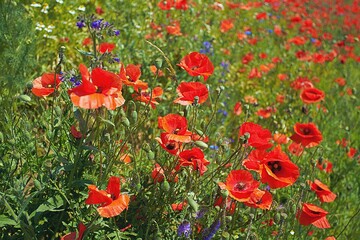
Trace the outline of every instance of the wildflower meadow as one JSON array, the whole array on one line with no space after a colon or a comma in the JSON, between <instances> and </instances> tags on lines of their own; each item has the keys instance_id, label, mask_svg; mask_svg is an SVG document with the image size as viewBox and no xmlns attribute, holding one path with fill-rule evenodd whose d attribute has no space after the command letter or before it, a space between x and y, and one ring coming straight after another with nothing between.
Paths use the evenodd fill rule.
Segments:
<instances>
[{"instance_id":1,"label":"wildflower meadow","mask_svg":"<svg viewBox=\"0 0 360 240\"><path fill-rule=\"evenodd\" d=\"M250 239L308 239L321 240L360 239L360 100L360 0L167 0L77 0L28 1L0 0L0 70L0 179L0 239L48 240L119 239Z\"/></svg>"}]
</instances>

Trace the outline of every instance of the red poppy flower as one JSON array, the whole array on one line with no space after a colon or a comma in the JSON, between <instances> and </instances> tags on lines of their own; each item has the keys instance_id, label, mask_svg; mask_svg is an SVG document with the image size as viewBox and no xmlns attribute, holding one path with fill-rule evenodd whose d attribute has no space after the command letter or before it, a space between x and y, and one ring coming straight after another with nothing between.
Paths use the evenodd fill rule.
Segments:
<instances>
[{"instance_id":1,"label":"red poppy flower","mask_svg":"<svg viewBox=\"0 0 360 240\"><path fill-rule=\"evenodd\" d=\"M323 160L319 159L317 162L317 165L316 165L319 170L324 171L327 173L331 173L332 171L333 164L329 161L327 160Z\"/></svg>"},{"instance_id":2,"label":"red poppy flower","mask_svg":"<svg viewBox=\"0 0 360 240\"><path fill-rule=\"evenodd\" d=\"M288 40L288 43L292 43L296 45L304 45L307 41L308 40L304 37L300 36L297 36Z\"/></svg>"},{"instance_id":3,"label":"red poppy flower","mask_svg":"<svg viewBox=\"0 0 360 240\"><path fill-rule=\"evenodd\" d=\"M171 204L171 209L172 207L173 211L182 211L185 206L187 206L187 201L183 201L185 202L175 203Z\"/></svg>"},{"instance_id":4,"label":"red poppy flower","mask_svg":"<svg viewBox=\"0 0 360 240\"><path fill-rule=\"evenodd\" d=\"M168 140L171 140L179 142L190 142L192 133L191 132L187 130L187 122L186 118L176 114L169 114L163 117L158 117L158 127L166 132Z\"/></svg>"},{"instance_id":5,"label":"red poppy flower","mask_svg":"<svg viewBox=\"0 0 360 240\"><path fill-rule=\"evenodd\" d=\"M267 19L267 13L265 12L260 12L262 13L258 13L256 16L257 21L258 20L262 20Z\"/></svg>"},{"instance_id":6,"label":"red poppy flower","mask_svg":"<svg viewBox=\"0 0 360 240\"><path fill-rule=\"evenodd\" d=\"M250 207L264 209L269 210L271 206L272 202L272 195L267 191L263 191L259 189L256 189L251 195L249 200L246 202L244 202L244 204Z\"/></svg>"},{"instance_id":7,"label":"red poppy flower","mask_svg":"<svg viewBox=\"0 0 360 240\"><path fill-rule=\"evenodd\" d=\"M323 240L335 240L337 239L333 236L330 236L325 239Z\"/></svg>"},{"instance_id":8,"label":"red poppy flower","mask_svg":"<svg viewBox=\"0 0 360 240\"><path fill-rule=\"evenodd\" d=\"M175 9L182 10L187 10L189 7L187 3L187 0L175 0Z\"/></svg>"},{"instance_id":9,"label":"red poppy flower","mask_svg":"<svg viewBox=\"0 0 360 240\"><path fill-rule=\"evenodd\" d=\"M163 10L169 10L173 7L174 3L174 0L162 0L158 3L158 7Z\"/></svg>"},{"instance_id":10,"label":"red poppy flower","mask_svg":"<svg viewBox=\"0 0 360 240\"><path fill-rule=\"evenodd\" d=\"M257 78L261 78L262 76L261 72L257 70L259 69L255 68L252 68L250 71L249 75L248 76L249 79Z\"/></svg>"},{"instance_id":11,"label":"red poppy flower","mask_svg":"<svg viewBox=\"0 0 360 240\"><path fill-rule=\"evenodd\" d=\"M181 143L178 142L173 140L169 140L168 138L168 134L166 133L161 133L160 138L156 138L156 139L160 144L161 147L168 152L173 155L177 155L181 146Z\"/></svg>"},{"instance_id":12,"label":"red poppy flower","mask_svg":"<svg viewBox=\"0 0 360 240\"><path fill-rule=\"evenodd\" d=\"M70 129L70 132L73 137L77 139L81 139L82 137L82 135L80 131L78 131L75 125L72 125Z\"/></svg>"},{"instance_id":13,"label":"red poppy flower","mask_svg":"<svg viewBox=\"0 0 360 240\"><path fill-rule=\"evenodd\" d=\"M154 184L163 182L165 178L165 173L162 167L157 163L156 163L155 167L152 172L151 176L154 182ZM176 182L178 181L178 177L175 172L176 171L172 171L170 175L167 179L168 181L172 181Z\"/></svg>"},{"instance_id":14,"label":"red poppy flower","mask_svg":"<svg viewBox=\"0 0 360 240\"><path fill-rule=\"evenodd\" d=\"M139 88L142 89L146 89L148 88L148 84L140 80L141 72L140 67L139 65L129 64L125 69L123 64L120 64L120 71L119 76L121 80L125 85L134 87L134 88L136 92Z\"/></svg>"},{"instance_id":15,"label":"red poppy flower","mask_svg":"<svg viewBox=\"0 0 360 240\"><path fill-rule=\"evenodd\" d=\"M328 188L329 187L318 180L316 178L314 182L311 182L310 180L310 186L312 191L314 191L321 202L333 202L337 196Z\"/></svg>"},{"instance_id":16,"label":"red poppy flower","mask_svg":"<svg viewBox=\"0 0 360 240\"><path fill-rule=\"evenodd\" d=\"M59 240L82 240L84 232L85 232L87 228L86 227L83 223L80 223L78 226L78 233L76 232L72 232L60 238L62 239Z\"/></svg>"},{"instance_id":17,"label":"red poppy flower","mask_svg":"<svg viewBox=\"0 0 360 240\"><path fill-rule=\"evenodd\" d=\"M220 30L223 34L224 33L230 30L234 27L233 20L229 19L225 19L227 20L222 20L220 26Z\"/></svg>"},{"instance_id":18,"label":"red poppy flower","mask_svg":"<svg viewBox=\"0 0 360 240\"><path fill-rule=\"evenodd\" d=\"M271 138L272 140L271 132L267 129L262 128L260 125L250 122L246 122L240 127L239 132L239 137L245 135L245 133L249 133L250 135L249 139L247 140L247 144L257 149L267 149L271 147L272 147L272 143L270 143Z\"/></svg>"},{"instance_id":19,"label":"red poppy flower","mask_svg":"<svg viewBox=\"0 0 360 240\"><path fill-rule=\"evenodd\" d=\"M102 54L106 53L106 52L110 53L111 52L115 49L116 45L114 43L110 43L104 42L106 43L101 43L98 48L98 51Z\"/></svg>"},{"instance_id":20,"label":"red poppy flower","mask_svg":"<svg viewBox=\"0 0 360 240\"><path fill-rule=\"evenodd\" d=\"M129 195L120 193L120 178L112 176L114 177L110 177L106 191L102 190L98 190L98 188L94 185L89 185L88 187L89 191L89 195L85 202L87 204L100 204L100 207L96 208L100 216L107 218L113 217L119 215L123 211L128 208L129 202L130 200Z\"/></svg>"},{"instance_id":21,"label":"red poppy flower","mask_svg":"<svg viewBox=\"0 0 360 240\"><path fill-rule=\"evenodd\" d=\"M247 53L242 59L242 63L244 64L248 64L253 60L254 56L252 53Z\"/></svg>"},{"instance_id":22,"label":"red poppy flower","mask_svg":"<svg viewBox=\"0 0 360 240\"><path fill-rule=\"evenodd\" d=\"M179 21L174 21L171 25L167 26L166 25L166 30L168 34L177 36L181 36L182 35Z\"/></svg>"},{"instance_id":23,"label":"red poppy flower","mask_svg":"<svg viewBox=\"0 0 360 240\"><path fill-rule=\"evenodd\" d=\"M205 81L207 80L209 76L211 76L214 70L214 66L206 55L196 52L192 52L184 57L180 62L179 66L188 72L189 75L194 76L203 76Z\"/></svg>"},{"instance_id":24,"label":"red poppy flower","mask_svg":"<svg viewBox=\"0 0 360 240\"><path fill-rule=\"evenodd\" d=\"M347 156L350 158L352 158L356 155L357 151L357 149L350 147L349 151L347 152Z\"/></svg>"},{"instance_id":25,"label":"red poppy flower","mask_svg":"<svg viewBox=\"0 0 360 240\"><path fill-rule=\"evenodd\" d=\"M113 110L118 107L124 104L125 100L122 95L122 84L120 78L115 74L104 70L100 68L96 68L91 71L91 76L86 66L80 63L80 72L82 76L82 84L74 88L68 90L71 100L75 106L87 109L95 109L104 106L108 109Z\"/></svg>"},{"instance_id":26,"label":"red poppy flower","mask_svg":"<svg viewBox=\"0 0 360 240\"><path fill-rule=\"evenodd\" d=\"M309 225L311 224L318 228L330 228L330 225L326 217L327 214L329 213L322 209L321 208L309 203L303 203L303 207L302 207L301 211L298 212L297 217L301 225Z\"/></svg>"},{"instance_id":27,"label":"red poppy flower","mask_svg":"<svg viewBox=\"0 0 360 240\"><path fill-rule=\"evenodd\" d=\"M236 207L236 201L235 201L229 197L226 197L225 199L221 196L217 196L215 200L213 205L214 207L217 206L222 207L225 200L226 210L230 213L228 214L233 215L235 213Z\"/></svg>"},{"instance_id":28,"label":"red poppy flower","mask_svg":"<svg viewBox=\"0 0 360 240\"><path fill-rule=\"evenodd\" d=\"M300 95L301 100L305 103L308 104L315 103L320 101L324 99L325 95L326 94L322 91L318 89L314 88L307 88L303 89Z\"/></svg>"},{"instance_id":29,"label":"red poppy flower","mask_svg":"<svg viewBox=\"0 0 360 240\"><path fill-rule=\"evenodd\" d=\"M90 38L85 38L82 43L82 45L87 46L92 44L92 39Z\"/></svg>"},{"instance_id":30,"label":"red poppy flower","mask_svg":"<svg viewBox=\"0 0 360 240\"><path fill-rule=\"evenodd\" d=\"M151 95L150 95L148 90L141 90L140 93L136 93L131 96L136 100L143 102L144 102L151 105L152 109L155 109L157 104L159 104L156 99L160 99L163 93L163 91L161 87L156 87L151 91Z\"/></svg>"},{"instance_id":31,"label":"red poppy flower","mask_svg":"<svg viewBox=\"0 0 360 240\"><path fill-rule=\"evenodd\" d=\"M104 12L101 6L97 6L95 10L95 11L98 15L102 15Z\"/></svg>"},{"instance_id":32,"label":"red poppy flower","mask_svg":"<svg viewBox=\"0 0 360 240\"><path fill-rule=\"evenodd\" d=\"M261 108L255 113L259 116L263 118L267 118L271 117L272 114L276 112L276 108L272 107L267 107L265 108Z\"/></svg>"},{"instance_id":33,"label":"red poppy flower","mask_svg":"<svg viewBox=\"0 0 360 240\"><path fill-rule=\"evenodd\" d=\"M284 134L279 133L275 133L273 137L274 141L278 144L287 144L289 140L288 137Z\"/></svg>"},{"instance_id":34,"label":"red poppy flower","mask_svg":"<svg viewBox=\"0 0 360 240\"><path fill-rule=\"evenodd\" d=\"M254 180L252 174L249 172L245 170L232 170L229 174L226 180L225 184L221 182L218 183L221 189L227 189L229 193L229 196L236 200L240 202L246 202L250 200L250 197L253 192L257 189L260 183L258 181Z\"/></svg>"},{"instance_id":35,"label":"red poppy flower","mask_svg":"<svg viewBox=\"0 0 360 240\"><path fill-rule=\"evenodd\" d=\"M274 28L274 32L277 36L281 36L282 35L282 31L281 26L277 25L275 25Z\"/></svg>"},{"instance_id":36,"label":"red poppy flower","mask_svg":"<svg viewBox=\"0 0 360 240\"><path fill-rule=\"evenodd\" d=\"M346 84L346 80L345 79L340 77L340 78L335 79L335 82L340 86L345 86Z\"/></svg>"},{"instance_id":37,"label":"red poppy flower","mask_svg":"<svg viewBox=\"0 0 360 240\"><path fill-rule=\"evenodd\" d=\"M199 97L197 103L199 104L203 103L207 100L208 96L208 90L205 84L203 84L199 82L183 82L181 83L180 83L176 90L179 96L174 102L174 103L178 103L185 106L190 105L194 103L195 97Z\"/></svg>"},{"instance_id":38,"label":"red poppy flower","mask_svg":"<svg viewBox=\"0 0 360 240\"><path fill-rule=\"evenodd\" d=\"M242 113L242 106L241 102L236 102L236 103L233 110L234 114L238 116Z\"/></svg>"},{"instance_id":39,"label":"red poppy flower","mask_svg":"<svg viewBox=\"0 0 360 240\"><path fill-rule=\"evenodd\" d=\"M306 77L299 77L291 83L291 87L296 90L298 90L306 88L313 88L313 85L311 81Z\"/></svg>"},{"instance_id":40,"label":"red poppy flower","mask_svg":"<svg viewBox=\"0 0 360 240\"><path fill-rule=\"evenodd\" d=\"M288 151L289 149L290 153L296 156L301 156L302 152L303 154L304 148L302 145L295 142L293 142L288 146Z\"/></svg>"},{"instance_id":41,"label":"red poppy flower","mask_svg":"<svg viewBox=\"0 0 360 240\"><path fill-rule=\"evenodd\" d=\"M295 133L289 138L295 142L305 147L313 147L318 145L322 140L322 135L320 131L319 131L314 123L300 124L302 123L296 123L294 127L294 131Z\"/></svg>"},{"instance_id":42,"label":"red poppy flower","mask_svg":"<svg viewBox=\"0 0 360 240\"><path fill-rule=\"evenodd\" d=\"M151 72L155 75L158 75L156 76L160 77L164 76L164 74L162 70L156 69L158 68L154 65L152 65L149 67Z\"/></svg>"},{"instance_id":43,"label":"red poppy flower","mask_svg":"<svg viewBox=\"0 0 360 240\"><path fill-rule=\"evenodd\" d=\"M246 160L244 160L243 164L247 169L256 171L260 173L261 182L266 183L273 189L286 187L292 185L296 181L299 176L299 169L294 163L290 161L289 157L281 150L280 145L270 152L266 152L261 150L254 150L251 152Z\"/></svg>"},{"instance_id":44,"label":"red poppy flower","mask_svg":"<svg viewBox=\"0 0 360 240\"><path fill-rule=\"evenodd\" d=\"M210 164L210 162L204 158L204 154L200 148L192 148L191 150L187 150L183 151L179 154L180 160L179 158L179 163L175 169L178 171L182 166L192 166L195 171L197 171L196 170L200 172L200 175L202 175L206 172L207 168L206 166Z\"/></svg>"},{"instance_id":45,"label":"red poppy flower","mask_svg":"<svg viewBox=\"0 0 360 240\"><path fill-rule=\"evenodd\" d=\"M58 74L55 75L54 73L46 73L39 77L34 80L33 81L32 93L37 96L39 97L43 97L48 96L54 92L59 86L61 82Z\"/></svg>"}]
</instances>

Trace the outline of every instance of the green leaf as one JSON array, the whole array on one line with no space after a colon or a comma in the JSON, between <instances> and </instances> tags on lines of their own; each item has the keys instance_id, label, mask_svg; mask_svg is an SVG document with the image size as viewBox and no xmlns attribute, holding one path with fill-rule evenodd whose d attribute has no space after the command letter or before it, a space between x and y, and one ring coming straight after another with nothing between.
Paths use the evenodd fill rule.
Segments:
<instances>
[{"instance_id":1,"label":"green leaf","mask_svg":"<svg viewBox=\"0 0 360 240\"><path fill-rule=\"evenodd\" d=\"M54 212L58 211L62 211L64 209L58 209L64 205L64 203L63 199L60 195L56 195L56 196L50 198L44 203L39 206L35 211L31 213L30 218L31 218L37 214L38 213L46 212L47 211Z\"/></svg>"},{"instance_id":2,"label":"green leaf","mask_svg":"<svg viewBox=\"0 0 360 240\"><path fill-rule=\"evenodd\" d=\"M0 215L0 227L3 227L7 225L17 225L17 222L11 218L7 216L3 215Z\"/></svg>"},{"instance_id":3,"label":"green leaf","mask_svg":"<svg viewBox=\"0 0 360 240\"><path fill-rule=\"evenodd\" d=\"M78 52L86 56L93 56L93 53L91 52L89 52L77 49Z\"/></svg>"},{"instance_id":4,"label":"green leaf","mask_svg":"<svg viewBox=\"0 0 360 240\"><path fill-rule=\"evenodd\" d=\"M85 135L87 130L86 123L83 117L82 116L81 111L78 109L77 108L74 112L74 114L75 118L79 121L79 125L80 131L83 135Z\"/></svg>"}]
</instances>

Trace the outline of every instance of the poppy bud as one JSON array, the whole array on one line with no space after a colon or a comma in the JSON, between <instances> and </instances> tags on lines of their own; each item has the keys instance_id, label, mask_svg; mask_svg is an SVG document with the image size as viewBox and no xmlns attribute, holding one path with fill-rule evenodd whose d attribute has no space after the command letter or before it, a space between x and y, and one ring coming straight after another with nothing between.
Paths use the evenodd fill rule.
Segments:
<instances>
[{"instance_id":1,"label":"poppy bud","mask_svg":"<svg viewBox=\"0 0 360 240\"><path fill-rule=\"evenodd\" d=\"M194 210L196 212L198 212L199 205L198 204L193 198L193 196L188 196L187 200L189 204Z\"/></svg>"},{"instance_id":2,"label":"poppy bud","mask_svg":"<svg viewBox=\"0 0 360 240\"><path fill-rule=\"evenodd\" d=\"M295 204L291 206L291 212L295 213L297 209L297 206Z\"/></svg>"},{"instance_id":3,"label":"poppy bud","mask_svg":"<svg viewBox=\"0 0 360 240\"><path fill-rule=\"evenodd\" d=\"M276 213L274 217L274 221L277 223L280 223L281 219L281 217L280 213Z\"/></svg>"},{"instance_id":4,"label":"poppy bud","mask_svg":"<svg viewBox=\"0 0 360 240\"><path fill-rule=\"evenodd\" d=\"M161 68L163 64L163 60L161 58L157 58L155 61L155 65L159 70Z\"/></svg>"},{"instance_id":5,"label":"poppy bud","mask_svg":"<svg viewBox=\"0 0 360 240\"><path fill-rule=\"evenodd\" d=\"M127 117L123 116L121 118L121 123L126 127L130 127L130 123Z\"/></svg>"},{"instance_id":6,"label":"poppy bud","mask_svg":"<svg viewBox=\"0 0 360 240\"><path fill-rule=\"evenodd\" d=\"M196 131L198 135L203 136L204 135L203 131L196 129L194 130Z\"/></svg>"},{"instance_id":7,"label":"poppy bud","mask_svg":"<svg viewBox=\"0 0 360 240\"><path fill-rule=\"evenodd\" d=\"M131 114L132 121L135 123L136 121L137 123L137 118L138 116L136 111L132 111Z\"/></svg>"},{"instance_id":8,"label":"poppy bud","mask_svg":"<svg viewBox=\"0 0 360 240\"><path fill-rule=\"evenodd\" d=\"M170 188L170 186L169 182L165 179L163 183L161 185L161 189L166 192L169 192Z\"/></svg>"},{"instance_id":9,"label":"poppy bud","mask_svg":"<svg viewBox=\"0 0 360 240\"><path fill-rule=\"evenodd\" d=\"M208 148L208 145L202 141L195 141L195 145L199 147L204 149Z\"/></svg>"},{"instance_id":10,"label":"poppy bud","mask_svg":"<svg viewBox=\"0 0 360 240\"><path fill-rule=\"evenodd\" d=\"M55 107L55 112L57 115L57 116L61 117L62 115L62 111L60 107L58 106Z\"/></svg>"},{"instance_id":11,"label":"poppy bud","mask_svg":"<svg viewBox=\"0 0 360 240\"><path fill-rule=\"evenodd\" d=\"M30 102L31 101L31 97L30 97L27 95L20 95L18 98L23 101L26 102Z\"/></svg>"},{"instance_id":12,"label":"poppy bud","mask_svg":"<svg viewBox=\"0 0 360 240\"><path fill-rule=\"evenodd\" d=\"M221 195L225 200L227 198L229 194L228 190L223 190L221 191Z\"/></svg>"},{"instance_id":13,"label":"poppy bud","mask_svg":"<svg viewBox=\"0 0 360 240\"><path fill-rule=\"evenodd\" d=\"M150 150L147 154L147 155L149 159L149 160L153 160L155 156L154 152L153 152Z\"/></svg>"},{"instance_id":14,"label":"poppy bud","mask_svg":"<svg viewBox=\"0 0 360 240\"><path fill-rule=\"evenodd\" d=\"M36 179L34 179L34 187L35 185L36 189L41 190L41 185L40 181L39 181Z\"/></svg>"},{"instance_id":15,"label":"poppy bud","mask_svg":"<svg viewBox=\"0 0 360 240\"><path fill-rule=\"evenodd\" d=\"M222 237L226 238L224 239L229 239L230 238L230 234L227 232L222 232Z\"/></svg>"},{"instance_id":16,"label":"poppy bud","mask_svg":"<svg viewBox=\"0 0 360 240\"><path fill-rule=\"evenodd\" d=\"M4 137L2 132L0 132L0 142L4 142Z\"/></svg>"},{"instance_id":17,"label":"poppy bud","mask_svg":"<svg viewBox=\"0 0 360 240\"><path fill-rule=\"evenodd\" d=\"M288 215L285 213L283 212L280 214L283 219L287 219Z\"/></svg>"}]
</instances>

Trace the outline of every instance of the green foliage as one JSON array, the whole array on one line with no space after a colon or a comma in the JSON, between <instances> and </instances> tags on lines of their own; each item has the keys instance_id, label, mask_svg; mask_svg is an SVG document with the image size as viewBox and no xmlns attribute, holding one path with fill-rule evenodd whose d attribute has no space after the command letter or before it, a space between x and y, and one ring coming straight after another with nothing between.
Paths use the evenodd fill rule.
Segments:
<instances>
[{"instance_id":1,"label":"green foliage","mask_svg":"<svg viewBox=\"0 0 360 240\"><path fill-rule=\"evenodd\" d=\"M36 66L35 56L36 52L36 40L33 22L29 17L24 6L16 1L9 0L5 0L1 2L0 11L0 18L2 23L0 27L0 54L1 58L0 67L2 71L0 78L0 89L2 97L8 96L9 97L21 89L24 89L26 85L29 81L31 76L34 76L34 69Z\"/></svg>"},{"instance_id":2,"label":"green foliage","mask_svg":"<svg viewBox=\"0 0 360 240\"><path fill-rule=\"evenodd\" d=\"M0 239L58 239L68 233L77 231L78 224L82 222L87 226L83 239L178 239L178 225L187 220L191 225L190 239L200 239L210 232L216 221L222 222L213 239L309 239L307 233L313 230L312 239L324 239L331 235L354 239L360 235L358 199L360 190L359 152L352 158L347 156L351 146L359 151L359 80L358 62L350 58L343 65L338 58L321 64L297 59L296 52L303 50L311 52L328 52L354 30L325 25L321 33L333 32L333 41L324 41L320 47L308 41L304 45L288 47L288 40L300 34L299 25L288 28L286 17L273 17L288 9L276 11L267 5L247 10L232 10L224 5L224 10L213 10L213 4L198 0L186 10L161 11L157 5L158 1L52 1L40 4L5 0L0 6L0 17L5 24L0 24L0 54L3 60L0 64L3 73L0 77L0 96L3 109L0 119ZM253 149L244 145L251 135L239 137L239 128L243 122L255 122L275 133L292 136L295 123L315 122L324 138L319 146L305 149L301 156L294 156L288 148L290 143L281 145L282 149L300 169L300 176L292 186L271 190L273 202L270 210L251 208L237 201L219 203L220 198L230 197L229 192L219 188L219 182L225 182L230 170L244 169L243 162ZM141 65L141 78L150 88L161 87L164 92L158 100L150 90L143 95L157 101L156 108L135 98L142 92L123 83L124 105L112 110L104 108L84 109L75 106L67 91L73 87L75 80L81 80L80 63L86 64L90 72L97 66L119 75L120 69L116 57L126 66L130 64ZM200 138L183 144L183 150L200 147L210 163L202 176L193 166L178 167L179 157L170 154L160 147L158 118L174 112L187 118L188 130ZM202 104L183 106L173 103L177 96L176 90L180 82L203 81L202 77L192 77L177 65L186 54L205 48L204 41L212 45L208 55L216 70L206 82L210 98ZM101 206L85 204L91 184L106 192L111 198L115 198L107 187L110 176L121 177L121 194L128 194L130 198L129 208L114 218L102 218L97 210ZM314 203L329 212L328 219L332 227L325 230L299 224L295 216L304 202ZM63 72L63 81L55 91L47 97L37 98L25 84L46 72ZM293 89L291 85L297 77L309 78L315 86L325 92L325 100L317 104L304 104L299 98L299 91ZM338 195L334 202L321 204L310 188L307 180L319 179ZM182 36L170 35L165 29L176 21L180 23ZM113 25L102 30L92 29L90 24L98 18ZM228 32L220 32L219 27L223 19L232 19L235 27ZM114 43L116 47L111 53L100 53L97 46L106 42ZM318 169L316 165L327 161L333 162L333 173L327 173ZM250 44L236 35L251 29L250 39L257 38L258 44ZM270 118L259 116L258 110L268 107L272 109ZM283 27L283 35L277 36L270 32L276 24ZM269 19L260 22L254 18L260 12L266 12ZM241 59L250 52L254 57L251 63L245 65ZM252 78L248 75L253 68L257 68L263 76ZM358 39L350 44L355 55L359 55ZM242 113L238 116L233 110L236 103L242 103ZM160 171L165 179L156 183L154 170ZM340 77L346 78L346 86L341 86L333 80ZM155 74L150 70L150 65L155 65L164 76ZM343 148L335 142L344 138L348 141ZM80 29L75 24L82 18L86 26ZM278 80L278 74L287 74L288 80ZM98 5L105 12L101 15L94 13ZM282 59L281 63L270 65L275 57ZM91 38L93 44L83 44L84 38ZM120 36L114 36L113 28L120 30ZM284 103L277 100L278 95L284 95ZM314 6L309 2L303 6L310 9ZM268 186L261 182L260 190ZM334 16L343 22L343 16ZM257 57L265 52L266 58ZM259 174L253 173L254 177L259 180Z\"/></svg>"}]
</instances>

